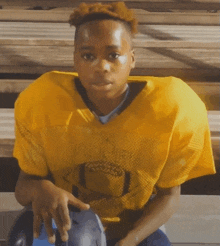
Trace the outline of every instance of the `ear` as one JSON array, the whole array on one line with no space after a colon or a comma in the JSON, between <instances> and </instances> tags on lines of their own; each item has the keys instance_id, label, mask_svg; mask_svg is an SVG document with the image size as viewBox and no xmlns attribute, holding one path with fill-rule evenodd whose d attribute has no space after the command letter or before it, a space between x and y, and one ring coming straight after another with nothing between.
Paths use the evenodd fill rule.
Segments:
<instances>
[{"instance_id":1,"label":"ear","mask_svg":"<svg viewBox=\"0 0 220 246\"><path fill-rule=\"evenodd\" d=\"M132 59L130 67L131 67L131 69L135 68L135 61L136 63L135 56L134 48L131 52L131 59Z\"/></svg>"}]
</instances>

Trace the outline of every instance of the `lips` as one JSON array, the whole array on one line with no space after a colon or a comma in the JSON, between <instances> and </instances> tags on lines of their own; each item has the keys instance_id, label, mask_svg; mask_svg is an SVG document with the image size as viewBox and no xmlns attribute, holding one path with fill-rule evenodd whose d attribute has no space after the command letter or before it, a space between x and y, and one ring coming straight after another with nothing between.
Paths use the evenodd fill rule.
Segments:
<instances>
[{"instance_id":1,"label":"lips","mask_svg":"<svg viewBox=\"0 0 220 246\"><path fill-rule=\"evenodd\" d=\"M101 86L104 85L102 86L112 84L112 82L108 80L97 80L91 83L94 85L99 85Z\"/></svg>"},{"instance_id":2,"label":"lips","mask_svg":"<svg viewBox=\"0 0 220 246\"><path fill-rule=\"evenodd\" d=\"M110 82L96 82L92 84L98 86L103 86L111 84Z\"/></svg>"},{"instance_id":3,"label":"lips","mask_svg":"<svg viewBox=\"0 0 220 246\"><path fill-rule=\"evenodd\" d=\"M103 80L101 81L96 81L91 83L92 88L96 90L102 91L105 90L103 91L108 91L112 89L112 82L107 81L103 81Z\"/></svg>"}]
</instances>

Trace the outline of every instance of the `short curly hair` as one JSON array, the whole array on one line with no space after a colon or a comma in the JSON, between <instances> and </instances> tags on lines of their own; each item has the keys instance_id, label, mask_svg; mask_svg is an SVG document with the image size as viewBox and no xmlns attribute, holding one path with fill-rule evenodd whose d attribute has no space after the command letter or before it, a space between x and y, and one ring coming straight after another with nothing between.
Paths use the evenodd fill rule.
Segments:
<instances>
[{"instance_id":1,"label":"short curly hair","mask_svg":"<svg viewBox=\"0 0 220 246\"><path fill-rule=\"evenodd\" d=\"M77 30L79 26L87 22L98 20L111 19L123 22L130 32L132 34L138 33L137 32L137 28L138 22L133 11L133 10L127 8L124 2L113 2L115 3L107 4L103 4L99 3L91 4L81 3L74 11L70 16L69 21L70 25L72 25L76 27L76 34L77 34ZM74 37L76 38L77 35Z\"/></svg>"}]
</instances>

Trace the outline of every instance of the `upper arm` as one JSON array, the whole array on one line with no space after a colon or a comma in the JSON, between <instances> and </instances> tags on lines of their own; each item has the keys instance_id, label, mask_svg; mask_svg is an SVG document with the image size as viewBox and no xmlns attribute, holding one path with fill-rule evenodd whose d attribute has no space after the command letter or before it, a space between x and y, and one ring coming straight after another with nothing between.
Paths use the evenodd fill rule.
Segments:
<instances>
[{"instance_id":1,"label":"upper arm","mask_svg":"<svg viewBox=\"0 0 220 246\"><path fill-rule=\"evenodd\" d=\"M169 201L170 205L171 205L174 212L179 208L180 199L181 191L181 187L180 185L169 188L161 188L157 187L157 197L165 201Z\"/></svg>"},{"instance_id":2,"label":"upper arm","mask_svg":"<svg viewBox=\"0 0 220 246\"><path fill-rule=\"evenodd\" d=\"M186 113L182 112L183 110L177 115L170 139L168 154L165 162L158 179L156 185L163 188L175 187L191 179L206 175L213 174L216 172L212 149L211 139L208 119L207 112L205 107L201 105L197 107L197 111L190 112L190 115L185 109Z\"/></svg>"},{"instance_id":3,"label":"upper arm","mask_svg":"<svg viewBox=\"0 0 220 246\"><path fill-rule=\"evenodd\" d=\"M44 146L42 141L40 132L33 129L27 126L24 122L24 121L21 122L15 119L15 142L13 152L13 157L15 157L18 161L19 167L24 171L20 174L22 179L25 175L25 173L28 174L32 175L43 176L48 175L48 170L46 157L44 151Z\"/></svg>"},{"instance_id":4,"label":"upper arm","mask_svg":"<svg viewBox=\"0 0 220 246\"><path fill-rule=\"evenodd\" d=\"M156 188L157 190L157 194L166 195L176 196L180 196L181 192L181 185L177 185L179 186L175 186L170 188L162 188L158 187Z\"/></svg>"}]
</instances>

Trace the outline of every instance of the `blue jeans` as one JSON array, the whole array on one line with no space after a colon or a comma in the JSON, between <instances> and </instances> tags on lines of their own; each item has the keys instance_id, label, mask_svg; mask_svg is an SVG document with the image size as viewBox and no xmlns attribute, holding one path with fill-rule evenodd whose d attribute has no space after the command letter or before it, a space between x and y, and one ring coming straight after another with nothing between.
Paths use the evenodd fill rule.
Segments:
<instances>
[{"instance_id":1,"label":"blue jeans","mask_svg":"<svg viewBox=\"0 0 220 246\"><path fill-rule=\"evenodd\" d=\"M62 242L60 235L56 227L55 223L53 223L53 228L56 235L56 242L54 246L114 246L121 239L107 240L106 239L103 226L98 216L90 209L85 211L70 211L70 217L72 221L72 226L69 232L69 240L66 242ZM8 246L52 246L52 245L48 243L46 231L44 225L42 224L40 236L38 239L33 239L33 211L27 210L19 216L16 221L10 232L8 242ZM165 234L160 230L158 230L152 234L141 242L138 246L171 246L169 240Z\"/></svg>"},{"instance_id":2,"label":"blue jeans","mask_svg":"<svg viewBox=\"0 0 220 246\"><path fill-rule=\"evenodd\" d=\"M164 232L159 229L156 231L148 237L141 242L138 246L171 246L171 244L169 240L165 234L164 233ZM120 240L114 239L116 240L108 240L107 242L107 246L115 246L116 242Z\"/></svg>"}]
</instances>

